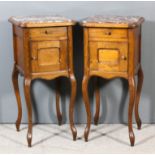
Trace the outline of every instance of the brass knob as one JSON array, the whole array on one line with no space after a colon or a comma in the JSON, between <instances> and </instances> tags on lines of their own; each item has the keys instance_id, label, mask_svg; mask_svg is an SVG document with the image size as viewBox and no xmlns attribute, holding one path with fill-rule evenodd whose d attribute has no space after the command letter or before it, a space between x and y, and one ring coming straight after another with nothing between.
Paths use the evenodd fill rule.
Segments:
<instances>
[{"instance_id":1,"label":"brass knob","mask_svg":"<svg viewBox=\"0 0 155 155\"><path fill-rule=\"evenodd\" d=\"M45 34L52 34L54 32L47 30L45 30Z\"/></svg>"},{"instance_id":2,"label":"brass knob","mask_svg":"<svg viewBox=\"0 0 155 155\"><path fill-rule=\"evenodd\" d=\"M123 55L121 57L122 60L127 60L127 57Z\"/></svg>"},{"instance_id":3,"label":"brass knob","mask_svg":"<svg viewBox=\"0 0 155 155\"><path fill-rule=\"evenodd\" d=\"M106 34L104 35L111 35L111 32L109 31L104 33Z\"/></svg>"},{"instance_id":4,"label":"brass knob","mask_svg":"<svg viewBox=\"0 0 155 155\"><path fill-rule=\"evenodd\" d=\"M33 57L30 59L34 60L37 60L37 57Z\"/></svg>"}]
</instances>

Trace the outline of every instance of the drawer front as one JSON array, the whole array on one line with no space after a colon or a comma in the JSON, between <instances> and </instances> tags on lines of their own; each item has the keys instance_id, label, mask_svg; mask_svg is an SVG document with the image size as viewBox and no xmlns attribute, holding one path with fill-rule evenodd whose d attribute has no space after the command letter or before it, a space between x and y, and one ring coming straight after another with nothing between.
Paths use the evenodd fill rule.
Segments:
<instances>
[{"instance_id":1,"label":"drawer front","mask_svg":"<svg viewBox=\"0 0 155 155\"><path fill-rule=\"evenodd\" d=\"M45 72L58 71L67 69L67 41L65 40L61 41L32 41L30 42L31 54L31 69L33 73Z\"/></svg>"},{"instance_id":2,"label":"drawer front","mask_svg":"<svg viewBox=\"0 0 155 155\"><path fill-rule=\"evenodd\" d=\"M40 38L43 39L48 39L48 38L52 39L59 40L67 39L67 28L65 27L53 27L51 28L33 28L29 30L29 35L32 40L38 39L37 40Z\"/></svg>"},{"instance_id":3,"label":"drawer front","mask_svg":"<svg viewBox=\"0 0 155 155\"><path fill-rule=\"evenodd\" d=\"M109 72L126 72L128 68L128 44L125 42L89 42L90 61L90 70L99 70Z\"/></svg>"},{"instance_id":4,"label":"drawer front","mask_svg":"<svg viewBox=\"0 0 155 155\"><path fill-rule=\"evenodd\" d=\"M126 39L127 37L127 30L125 29L112 29L108 28L110 29L106 28L89 28L89 39L93 39L97 38L101 39L105 38L106 40L106 38L111 39L109 38L114 39L118 39L116 38L121 39Z\"/></svg>"}]
</instances>

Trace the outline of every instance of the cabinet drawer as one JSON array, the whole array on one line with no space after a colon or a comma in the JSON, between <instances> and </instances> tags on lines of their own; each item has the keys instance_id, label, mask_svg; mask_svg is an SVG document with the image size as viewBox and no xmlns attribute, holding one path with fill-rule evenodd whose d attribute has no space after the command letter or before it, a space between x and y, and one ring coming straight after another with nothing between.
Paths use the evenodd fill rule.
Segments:
<instances>
[{"instance_id":1,"label":"cabinet drawer","mask_svg":"<svg viewBox=\"0 0 155 155\"><path fill-rule=\"evenodd\" d=\"M53 28L34 28L30 29L29 34L30 32L30 38L33 39L37 39L42 38L40 39L47 38L51 38L60 40L63 39L67 39L67 28L65 27L55 27Z\"/></svg>"},{"instance_id":2,"label":"cabinet drawer","mask_svg":"<svg viewBox=\"0 0 155 155\"><path fill-rule=\"evenodd\" d=\"M104 28L89 28L89 37L90 39L93 38L91 39L96 38L106 38L111 39L109 38L114 39L118 39L116 38L120 39L124 39L127 38L127 30L125 29L118 29Z\"/></svg>"},{"instance_id":3,"label":"cabinet drawer","mask_svg":"<svg viewBox=\"0 0 155 155\"><path fill-rule=\"evenodd\" d=\"M31 69L33 73L48 72L64 70L68 69L67 68L67 41L65 40L61 40L63 41L31 41L30 45L31 51L30 49L31 55Z\"/></svg>"},{"instance_id":4,"label":"cabinet drawer","mask_svg":"<svg viewBox=\"0 0 155 155\"><path fill-rule=\"evenodd\" d=\"M128 44L125 42L95 42L91 41L90 43L89 41L90 60L90 69L93 70L98 70L110 72L126 72L128 68Z\"/></svg>"}]
</instances>

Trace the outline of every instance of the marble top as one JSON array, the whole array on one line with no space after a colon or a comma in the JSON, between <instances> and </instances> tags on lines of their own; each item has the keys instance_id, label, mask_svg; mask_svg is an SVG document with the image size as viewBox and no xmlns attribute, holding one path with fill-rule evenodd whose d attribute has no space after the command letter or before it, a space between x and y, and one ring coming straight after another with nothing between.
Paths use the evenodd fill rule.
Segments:
<instances>
[{"instance_id":1,"label":"marble top","mask_svg":"<svg viewBox=\"0 0 155 155\"><path fill-rule=\"evenodd\" d=\"M107 16L98 15L94 16L88 17L82 20L81 19L81 24L86 26L90 24L90 23L93 24L93 23L96 24L115 24L127 26L127 25L130 26L128 25L136 26L138 24L143 22L144 20L144 18L143 17L135 16Z\"/></svg>"},{"instance_id":2,"label":"marble top","mask_svg":"<svg viewBox=\"0 0 155 155\"><path fill-rule=\"evenodd\" d=\"M42 24L45 25L49 25L50 27L50 23L52 26L53 24L56 25L61 25L63 22L64 26L65 24L69 25L73 25L74 21L65 17L58 15L50 15L48 16L13 16L9 18L9 21L14 24L22 27L33 27L33 25L38 27L42 25Z\"/></svg>"}]
</instances>

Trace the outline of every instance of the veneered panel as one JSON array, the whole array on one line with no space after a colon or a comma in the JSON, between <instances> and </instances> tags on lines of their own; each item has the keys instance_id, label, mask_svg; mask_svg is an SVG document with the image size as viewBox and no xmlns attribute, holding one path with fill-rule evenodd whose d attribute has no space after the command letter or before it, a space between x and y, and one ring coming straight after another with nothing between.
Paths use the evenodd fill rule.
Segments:
<instances>
[{"instance_id":1,"label":"veneered panel","mask_svg":"<svg viewBox=\"0 0 155 155\"><path fill-rule=\"evenodd\" d=\"M42 48L42 49L38 51L38 65L41 66L47 66L55 64L59 64L59 48L50 48L46 49Z\"/></svg>"},{"instance_id":2,"label":"veneered panel","mask_svg":"<svg viewBox=\"0 0 155 155\"><path fill-rule=\"evenodd\" d=\"M110 64L108 65L112 64L110 65L115 65L119 63L119 50L115 49L117 50L113 49L99 49L98 52L98 59L99 63Z\"/></svg>"}]
</instances>

